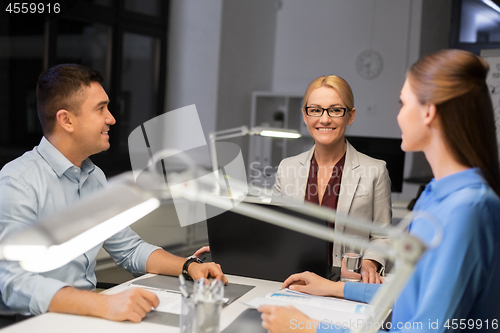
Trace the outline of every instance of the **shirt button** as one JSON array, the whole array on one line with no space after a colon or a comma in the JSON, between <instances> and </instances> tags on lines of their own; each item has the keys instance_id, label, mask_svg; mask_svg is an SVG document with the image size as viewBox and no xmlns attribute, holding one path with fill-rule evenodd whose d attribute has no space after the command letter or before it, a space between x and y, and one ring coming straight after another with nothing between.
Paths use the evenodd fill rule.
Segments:
<instances>
[{"instance_id":1,"label":"shirt button","mask_svg":"<svg viewBox=\"0 0 500 333\"><path fill-rule=\"evenodd\" d=\"M75 167L74 169L74 173L78 173L78 171Z\"/></svg>"}]
</instances>

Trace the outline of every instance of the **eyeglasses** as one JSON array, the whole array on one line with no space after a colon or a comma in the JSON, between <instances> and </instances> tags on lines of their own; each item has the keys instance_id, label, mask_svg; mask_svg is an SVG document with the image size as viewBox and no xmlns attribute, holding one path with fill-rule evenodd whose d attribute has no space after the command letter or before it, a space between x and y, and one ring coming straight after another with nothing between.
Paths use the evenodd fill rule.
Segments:
<instances>
[{"instance_id":1,"label":"eyeglasses","mask_svg":"<svg viewBox=\"0 0 500 333\"><path fill-rule=\"evenodd\" d=\"M347 108L337 107L326 108L316 107L307 107L305 108L307 116L317 117L321 117L325 111L326 111L329 116L332 117L343 117L348 109Z\"/></svg>"}]
</instances>

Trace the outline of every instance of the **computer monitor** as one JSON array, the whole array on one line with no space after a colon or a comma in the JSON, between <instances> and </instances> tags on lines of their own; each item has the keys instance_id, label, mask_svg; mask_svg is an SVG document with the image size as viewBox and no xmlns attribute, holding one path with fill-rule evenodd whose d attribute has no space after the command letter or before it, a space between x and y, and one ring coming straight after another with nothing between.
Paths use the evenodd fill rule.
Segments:
<instances>
[{"instance_id":1,"label":"computer monitor","mask_svg":"<svg viewBox=\"0 0 500 333\"><path fill-rule=\"evenodd\" d=\"M207 220L208 235L211 255L211 260L221 265L222 270L227 274L278 281L283 281L291 275L305 271L310 271L327 278L335 278L334 274L339 272L335 269L328 266L328 242L323 240L300 233L230 211L226 211ZM279 206L253 203L253 205L279 212L290 212L285 207ZM313 218L293 211L294 216L327 226L327 221Z\"/></svg>"},{"instance_id":2,"label":"computer monitor","mask_svg":"<svg viewBox=\"0 0 500 333\"><path fill-rule=\"evenodd\" d=\"M402 192L402 189L404 177L404 172L405 152L401 150L401 144L402 140L398 138L360 137L356 136L346 136L346 138L355 149L360 152L374 158L383 160L387 163L387 167L391 181L391 192Z\"/></svg>"}]
</instances>

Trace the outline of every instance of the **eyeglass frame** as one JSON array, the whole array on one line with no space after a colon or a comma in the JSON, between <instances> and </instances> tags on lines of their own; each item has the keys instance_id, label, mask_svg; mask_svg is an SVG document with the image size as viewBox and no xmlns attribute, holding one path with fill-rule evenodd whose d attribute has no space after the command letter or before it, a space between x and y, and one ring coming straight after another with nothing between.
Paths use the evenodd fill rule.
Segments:
<instances>
[{"instance_id":1,"label":"eyeglass frame","mask_svg":"<svg viewBox=\"0 0 500 333\"><path fill-rule=\"evenodd\" d=\"M325 111L327 112L327 114L329 117L338 118L344 117L349 108L343 107L334 107L326 108L311 106L307 106L309 107L305 107L305 111L307 116L316 117L322 117ZM321 114L322 115L317 116L311 115L308 113L308 109L310 108L321 109L323 110ZM344 111L342 115L340 116L331 116L328 111L330 109L341 109Z\"/></svg>"}]
</instances>

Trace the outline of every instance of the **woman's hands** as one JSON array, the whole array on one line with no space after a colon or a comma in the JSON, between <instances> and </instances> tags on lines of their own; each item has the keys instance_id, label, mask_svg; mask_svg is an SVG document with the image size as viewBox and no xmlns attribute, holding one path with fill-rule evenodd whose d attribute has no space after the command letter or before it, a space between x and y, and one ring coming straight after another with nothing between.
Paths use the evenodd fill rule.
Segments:
<instances>
[{"instance_id":1,"label":"woman's hands","mask_svg":"<svg viewBox=\"0 0 500 333\"><path fill-rule=\"evenodd\" d=\"M281 307L283 306L262 305L257 309L261 313L262 322L262 326L271 333L302 332L315 332L321 323L310 318L292 306ZM310 272L302 272L304 273L295 274L286 279L282 286L284 288L288 287L289 289L314 295L343 297L344 282L335 282L328 280Z\"/></svg>"},{"instance_id":2,"label":"woman's hands","mask_svg":"<svg viewBox=\"0 0 500 333\"><path fill-rule=\"evenodd\" d=\"M262 305L258 309L261 314L262 322L262 326L271 333L283 333L300 331L301 332L315 332L320 323L317 321L313 320L292 306L288 306L284 307L280 306Z\"/></svg>"},{"instance_id":3,"label":"woman's hands","mask_svg":"<svg viewBox=\"0 0 500 333\"><path fill-rule=\"evenodd\" d=\"M384 282L384 279L379 275L378 271L380 264L372 260L371 260L366 259L362 261L361 276L362 282L365 283L376 284L380 284Z\"/></svg>"},{"instance_id":4,"label":"woman's hands","mask_svg":"<svg viewBox=\"0 0 500 333\"><path fill-rule=\"evenodd\" d=\"M345 278L354 279L360 279L363 283L378 284L385 282L378 272L380 264L377 262L372 260L366 259L362 261L361 274L355 273L347 270L344 259L343 258L341 269L341 276Z\"/></svg>"},{"instance_id":5,"label":"woman's hands","mask_svg":"<svg viewBox=\"0 0 500 333\"><path fill-rule=\"evenodd\" d=\"M344 282L335 282L328 280L313 273L309 272L305 272L301 273L292 275L284 281L282 288L288 288L295 291L307 293L313 295L323 296L327 296L344 297L343 292L344 286Z\"/></svg>"}]
</instances>

